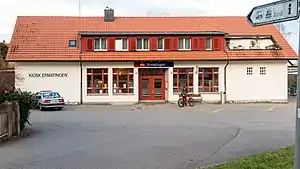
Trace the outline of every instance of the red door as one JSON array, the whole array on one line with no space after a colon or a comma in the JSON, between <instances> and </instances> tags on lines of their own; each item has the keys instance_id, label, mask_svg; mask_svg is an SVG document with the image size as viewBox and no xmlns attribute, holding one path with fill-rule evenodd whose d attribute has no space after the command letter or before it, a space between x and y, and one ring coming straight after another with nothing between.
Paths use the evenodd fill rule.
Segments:
<instances>
[{"instance_id":1,"label":"red door","mask_svg":"<svg viewBox=\"0 0 300 169\"><path fill-rule=\"evenodd\" d=\"M164 76L140 76L140 80L139 87L140 85L139 95L139 99L142 100L165 100L165 81Z\"/></svg>"}]
</instances>

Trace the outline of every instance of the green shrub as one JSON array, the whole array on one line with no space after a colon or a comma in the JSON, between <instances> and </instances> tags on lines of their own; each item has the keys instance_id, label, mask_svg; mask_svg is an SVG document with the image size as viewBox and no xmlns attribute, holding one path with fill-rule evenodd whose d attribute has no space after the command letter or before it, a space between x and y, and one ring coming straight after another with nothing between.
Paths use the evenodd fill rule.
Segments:
<instances>
[{"instance_id":1,"label":"green shrub","mask_svg":"<svg viewBox=\"0 0 300 169\"><path fill-rule=\"evenodd\" d=\"M20 127L22 131L25 127L26 122L27 123L30 124L29 122L30 112L31 114L30 110L34 107L34 94L30 92L24 91L22 91L19 89L12 91L2 94L0 94L0 103L2 103L6 101L18 101L20 110Z\"/></svg>"}]
</instances>

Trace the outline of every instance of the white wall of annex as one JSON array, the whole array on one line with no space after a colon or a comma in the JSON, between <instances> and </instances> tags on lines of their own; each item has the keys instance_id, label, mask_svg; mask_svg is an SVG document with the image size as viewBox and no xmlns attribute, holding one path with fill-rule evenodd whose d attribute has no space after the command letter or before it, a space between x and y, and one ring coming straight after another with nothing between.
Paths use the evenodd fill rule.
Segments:
<instances>
[{"instance_id":1,"label":"white wall of annex","mask_svg":"<svg viewBox=\"0 0 300 169\"><path fill-rule=\"evenodd\" d=\"M16 80L16 87L25 90L33 92L37 92L41 90L53 90L59 92L64 98L66 102L80 102L80 70L79 63L63 62L17 62L16 65L16 76L22 77L22 80ZM28 77L32 73L67 73L67 77Z\"/></svg>"},{"instance_id":2,"label":"white wall of annex","mask_svg":"<svg viewBox=\"0 0 300 169\"><path fill-rule=\"evenodd\" d=\"M228 101L287 101L288 97L287 88L287 61L242 61L229 62L230 63L227 69L227 97L226 95ZM247 67L253 67L253 75L247 75ZM266 67L266 75L260 75L260 67Z\"/></svg>"}]
</instances>

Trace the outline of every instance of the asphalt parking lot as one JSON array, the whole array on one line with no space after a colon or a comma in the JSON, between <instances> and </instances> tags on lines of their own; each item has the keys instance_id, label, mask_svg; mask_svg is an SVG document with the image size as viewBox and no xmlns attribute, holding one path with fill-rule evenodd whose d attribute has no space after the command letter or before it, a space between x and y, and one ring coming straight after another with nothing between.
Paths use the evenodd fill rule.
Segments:
<instances>
[{"instance_id":1,"label":"asphalt parking lot","mask_svg":"<svg viewBox=\"0 0 300 169\"><path fill-rule=\"evenodd\" d=\"M294 125L295 103L291 102L287 104L228 104L224 105L202 104L197 104L193 107L178 108L176 104L165 104L149 105L143 104L132 106L101 106L93 105L71 106L62 111L33 111L31 118L32 126L29 127L29 136L24 139L0 145L0 168L76 168L150 169L180 169L201 167L215 163L219 163L234 158L264 151L283 147L294 143Z\"/></svg>"}]
</instances>

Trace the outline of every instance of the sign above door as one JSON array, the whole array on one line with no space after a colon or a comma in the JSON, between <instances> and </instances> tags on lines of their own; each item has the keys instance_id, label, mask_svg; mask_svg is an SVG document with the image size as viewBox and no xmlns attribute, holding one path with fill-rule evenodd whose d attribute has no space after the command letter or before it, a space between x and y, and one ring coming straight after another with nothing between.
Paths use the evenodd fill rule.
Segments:
<instances>
[{"instance_id":1,"label":"sign above door","mask_svg":"<svg viewBox=\"0 0 300 169\"><path fill-rule=\"evenodd\" d=\"M170 61L141 61L139 62L134 62L134 67L150 67L155 68L155 67L159 68L164 67L174 67L174 62Z\"/></svg>"}]
</instances>

